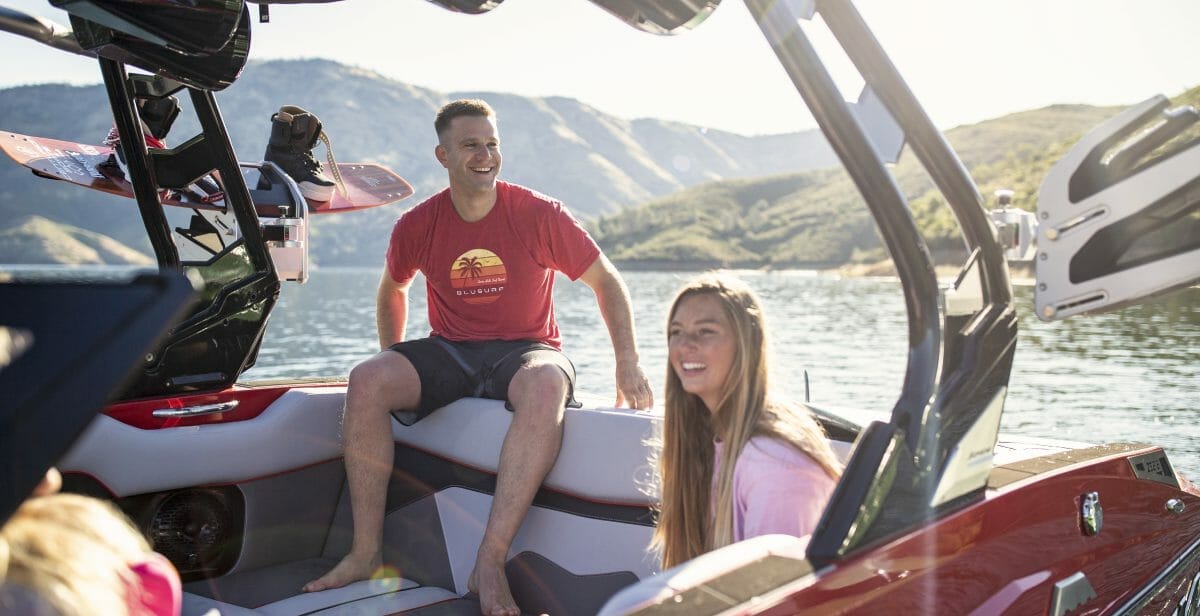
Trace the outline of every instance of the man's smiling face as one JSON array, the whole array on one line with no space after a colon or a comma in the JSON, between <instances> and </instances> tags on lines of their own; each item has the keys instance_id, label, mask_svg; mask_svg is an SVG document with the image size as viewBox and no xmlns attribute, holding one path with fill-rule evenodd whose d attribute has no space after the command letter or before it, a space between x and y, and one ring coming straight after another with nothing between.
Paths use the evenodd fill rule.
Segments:
<instances>
[{"instance_id":1,"label":"man's smiling face","mask_svg":"<svg viewBox=\"0 0 1200 616\"><path fill-rule=\"evenodd\" d=\"M472 193L494 190L501 165L501 156L497 125L494 117L464 115L456 117L451 121L440 144L435 148L438 161L447 169L452 190Z\"/></svg>"}]
</instances>

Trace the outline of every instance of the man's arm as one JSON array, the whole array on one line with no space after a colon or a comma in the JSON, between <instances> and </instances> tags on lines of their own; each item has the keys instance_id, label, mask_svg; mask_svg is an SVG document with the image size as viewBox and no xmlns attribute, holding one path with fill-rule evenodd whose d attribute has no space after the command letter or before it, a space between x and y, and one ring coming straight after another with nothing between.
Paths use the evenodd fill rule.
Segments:
<instances>
[{"instance_id":1,"label":"man's arm","mask_svg":"<svg viewBox=\"0 0 1200 616\"><path fill-rule=\"evenodd\" d=\"M407 298L407 292L412 280L400 284L394 280L385 266L377 293L377 310L376 314L377 328L381 350L386 349L394 343L401 342L404 338L408 311Z\"/></svg>"},{"instance_id":2,"label":"man's arm","mask_svg":"<svg viewBox=\"0 0 1200 616\"><path fill-rule=\"evenodd\" d=\"M579 278L595 292L601 314L607 326L615 353L617 396L615 405L620 406L623 402L636 409L650 408L653 404L653 394L646 377L639 363L630 298L627 288L614 267L602 253Z\"/></svg>"}]
</instances>

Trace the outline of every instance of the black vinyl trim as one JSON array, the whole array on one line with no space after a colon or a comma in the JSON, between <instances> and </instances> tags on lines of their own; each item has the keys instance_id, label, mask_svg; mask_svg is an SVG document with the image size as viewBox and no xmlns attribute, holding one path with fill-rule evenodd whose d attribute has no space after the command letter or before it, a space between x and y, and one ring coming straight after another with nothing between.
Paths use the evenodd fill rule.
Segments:
<instances>
[{"instance_id":1,"label":"black vinyl trim","mask_svg":"<svg viewBox=\"0 0 1200 616\"><path fill-rule=\"evenodd\" d=\"M638 582L638 576L629 570L579 575L571 572L542 555L531 551L523 551L507 561L505 568L512 595L517 604L527 613L566 616L597 614L609 599L622 589Z\"/></svg>"}]
</instances>

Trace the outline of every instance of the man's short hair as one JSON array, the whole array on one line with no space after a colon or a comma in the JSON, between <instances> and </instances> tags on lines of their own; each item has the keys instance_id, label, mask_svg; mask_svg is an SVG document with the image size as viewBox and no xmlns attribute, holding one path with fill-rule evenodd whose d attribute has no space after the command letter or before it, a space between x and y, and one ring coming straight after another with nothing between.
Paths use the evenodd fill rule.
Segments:
<instances>
[{"instance_id":1,"label":"man's short hair","mask_svg":"<svg viewBox=\"0 0 1200 616\"><path fill-rule=\"evenodd\" d=\"M496 117L495 112L488 103L480 99L459 99L445 104L437 113L434 125L435 130L440 142L444 133L449 127L453 119L461 116Z\"/></svg>"}]
</instances>

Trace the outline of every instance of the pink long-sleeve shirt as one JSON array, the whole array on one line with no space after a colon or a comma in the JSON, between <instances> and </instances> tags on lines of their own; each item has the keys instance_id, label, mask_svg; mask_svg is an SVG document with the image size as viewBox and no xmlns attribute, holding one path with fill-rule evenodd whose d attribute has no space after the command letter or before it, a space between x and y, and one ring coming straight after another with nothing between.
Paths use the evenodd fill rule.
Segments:
<instances>
[{"instance_id":1,"label":"pink long-sleeve shirt","mask_svg":"<svg viewBox=\"0 0 1200 616\"><path fill-rule=\"evenodd\" d=\"M733 506L733 542L765 534L785 534L805 538L813 532L836 483L811 457L776 439L758 435L749 440L736 461L732 486ZM714 469L719 469L724 455L723 442L714 442ZM715 498L716 479L714 475L713 492Z\"/></svg>"}]
</instances>

